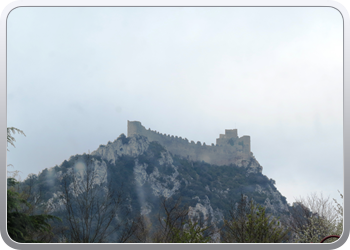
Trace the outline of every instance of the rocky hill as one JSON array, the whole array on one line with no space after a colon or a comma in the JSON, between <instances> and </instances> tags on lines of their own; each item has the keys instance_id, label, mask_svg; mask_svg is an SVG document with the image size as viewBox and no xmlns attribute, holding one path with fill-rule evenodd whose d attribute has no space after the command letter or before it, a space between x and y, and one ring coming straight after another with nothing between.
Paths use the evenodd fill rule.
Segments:
<instances>
[{"instance_id":1,"label":"rocky hill","mask_svg":"<svg viewBox=\"0 0 350 250\"><path fill-rule=\"evenodd\" d=\"M62 196L65 177L76 174L79 185L84 185L83 175L89 165L97 176L94 180L94 185L106 187L110 186L117 190L122 190L126 201L124 205L130 209L129 218L142 214L152 219L159 210L159 202L164 197L177 199L181 197L182 203L188 205L192 213L201 215L210 223L218 225L222 222L223 216L229 205L238 201L242 193L267 208L267 212L280 216L289 214L288 205L285 199L276 188L273 180L262 174L262 168L258 162L252 154L245 165L238 166L233 164L220 166L207 163L203 161L194 161L174 154L156 141L150 141L147 137L137 134L127 137L123 133L114 142L110 142L106 145L101 145L89 155L75 155L60 165L44 170L35 178L36 188L44 191L43 197L46 202L46 206L54 213L62 217L64 212L64 203ZM69 183L69 191L76 197L83 194L76 191L73 184ZM24 183L28 182L28 178Z\"/></svg>"}]
</instances>

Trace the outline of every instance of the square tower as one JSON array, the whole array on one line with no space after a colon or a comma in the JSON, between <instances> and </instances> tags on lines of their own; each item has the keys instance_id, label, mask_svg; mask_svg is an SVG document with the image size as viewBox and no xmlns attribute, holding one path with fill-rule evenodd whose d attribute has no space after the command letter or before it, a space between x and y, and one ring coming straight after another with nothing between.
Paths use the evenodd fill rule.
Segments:
<instances>
[{"instance_id":1,"label":"square tower","mask_svg":"<svg viewBox=\"0 0 350 250\"><path fill-rule=\"evenodd\" d=\"M233 138L237 138L238 137L237 133L237 129L226 129L225 131L225 135L227 139Z\"/></svg>"},{"instance_id":2,"label":"square tower","mask_svg":"<svg viewBox=\"0 0 350 250\"><path fill-rule=\"evenodd\" d=\"M225 134L220 134L219 138L216 139L216 144L220 146L221 145L227 145L229 140L232 139L237 139L238 137L237 133L237 129L226 129L225 132Z\"/></svg>"},{"instance_id":3,"label":"square tower","mask_svg":"<svg viewBox=\"0 0 350 250\"><path fill-rule=\"evenodd\" d=\"M142 122L136 121L129 121L128 119L127 124L127 137L129 137L136 134L142 134L143 130L145 130L141 123Z\"/></svg>"}]
</instances>

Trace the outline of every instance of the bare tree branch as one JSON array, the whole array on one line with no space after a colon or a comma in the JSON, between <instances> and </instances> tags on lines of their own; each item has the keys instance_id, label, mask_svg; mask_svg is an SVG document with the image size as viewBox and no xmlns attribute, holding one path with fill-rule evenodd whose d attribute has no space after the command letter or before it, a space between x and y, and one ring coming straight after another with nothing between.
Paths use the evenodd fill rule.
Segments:
<instances>
[{"instance_id":1,"label":"bare tree branch","mask_svg":"<svg viewBox=\"0 0 350 250\"><path fill-rule=\"evenodd\" d=\"M106 178L107 171L103 176L99 176L99 173L90 155L84 155L85 170L73 169L64 175L62 182L62 189L63 197L66 213L66 219L68 222L71 233L71 242L98 243L104 242L110 234L114 232L118 228L114 227L116 214L120 212L123 200L121 190L117 193L113 190L111 185L103 183L100 181Z\"/></svg>"}]
</instances>

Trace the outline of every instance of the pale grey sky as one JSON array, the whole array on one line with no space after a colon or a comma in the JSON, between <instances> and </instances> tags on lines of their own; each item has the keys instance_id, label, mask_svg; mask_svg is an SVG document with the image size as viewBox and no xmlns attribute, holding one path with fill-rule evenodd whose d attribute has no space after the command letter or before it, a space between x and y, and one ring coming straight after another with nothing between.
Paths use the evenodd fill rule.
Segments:
<instances>
[{"instance_id":1,"label":"pale grey sky","mask_svg":"<svg viewBox=\"0 0 350 250\"><path fill-rule=\"evenodd\" d=\"M89 7L20 7L10 13L7 24L8 38L7 124L23 130L27 136L16 135L16 148L9 146L8 163L21 172L22 180L28 175L59 164L73 155L95 150L100 145L114 140L122 133L126 133L127 120L138 120L147 128L161 132L211 144L226 129L237 128L239 136L250 135L252 152L263 167L263 174L275 180L278 189L290 204L297 197L317 192L339 199L337 190L343 191L343 22L341 15L335 8L317 7L210 8L172 7L121 8Z\"/></svg>"}]
</instances>

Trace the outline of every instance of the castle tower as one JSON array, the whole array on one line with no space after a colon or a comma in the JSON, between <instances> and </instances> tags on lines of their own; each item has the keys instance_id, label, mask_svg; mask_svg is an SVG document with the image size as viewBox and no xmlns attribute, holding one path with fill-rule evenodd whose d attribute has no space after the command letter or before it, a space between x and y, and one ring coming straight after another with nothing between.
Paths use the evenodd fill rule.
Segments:
<instances>
[{"instance_id":1,"label":"castle tower","mask_svg":"<svg viewBox=\"0 0 350 250\"><path fill-rule=\"evenodd\" d=\"M141 122L137 121L129 121L128 119L127 126L127 137L137 134L144 134L142 133L143 129L142 131L143 125L142 127Z\"/></svg>"},{"instance_id":2,"label":"castle tower","mask_svg":"<svg viewBox=\"0 0 350 250\"><path fill-rule=\"evenodd\" d=\"M249 153L251 152L250 143L250 136L243 136L240 138L243 143L243 152L245 153Z\"/></svg>"},{"instance_id":3,"label":"castle tower","mask_svg":"<svg viewBox=\"0 0 350 250\"><path fill-rule=\"evenodd\" d=\"M225 136L228 138L236 138L238 137L237 133L237 129L226 129L225 132Z\"/></svg>"},{"instance_id":4,"label":"castle tower","mask_svg":"<svg viewBox=\"0 0 350 250\"><path fill-rule=\"evenodd\" d=\"M238 140L237 129L226 129L225 132L225 134L220 134L219 138L216 139L216 144L220 146L226 145L230 142L229 141L233 142L236 141L237 138Z\"/></svg>"}]
</instances>

